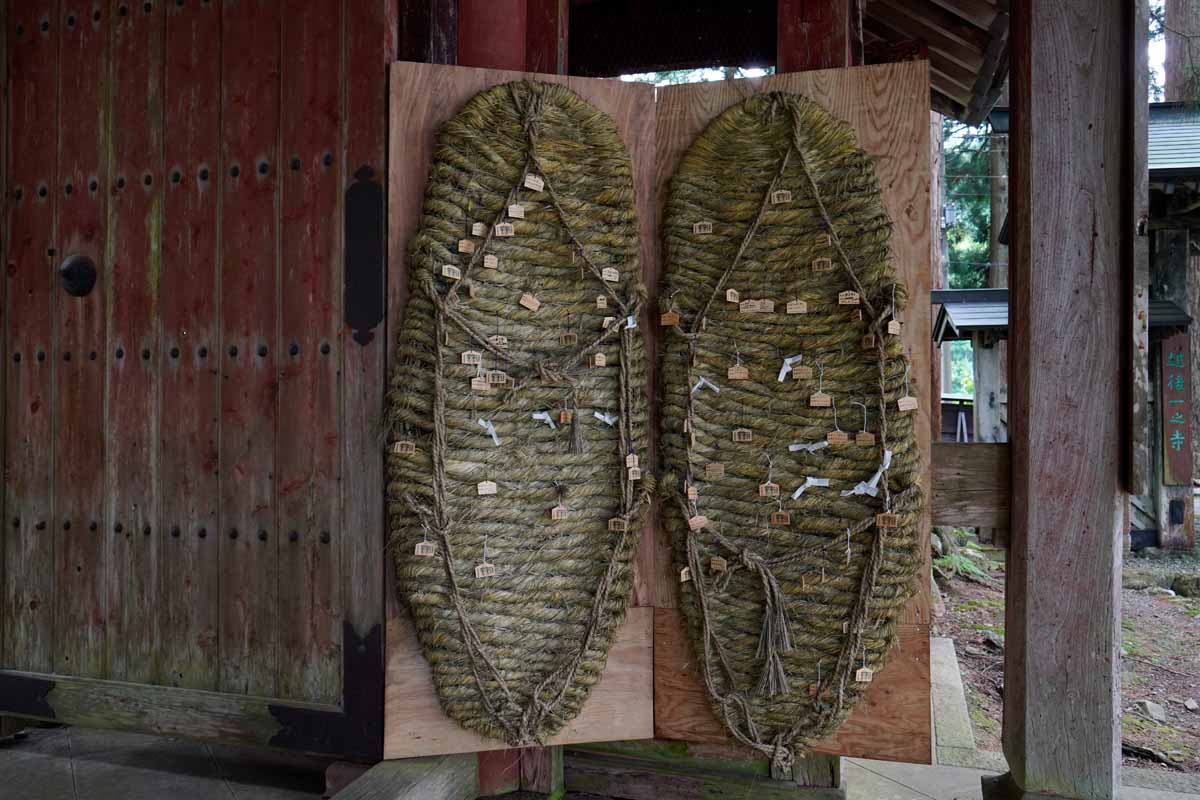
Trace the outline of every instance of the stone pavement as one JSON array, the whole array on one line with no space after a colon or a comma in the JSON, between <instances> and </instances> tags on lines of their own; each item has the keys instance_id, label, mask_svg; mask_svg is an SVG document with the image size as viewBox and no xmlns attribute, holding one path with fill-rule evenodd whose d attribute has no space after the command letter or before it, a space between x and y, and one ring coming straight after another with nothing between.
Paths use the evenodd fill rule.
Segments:
<instances>
[{"instance_id":1,"label":"stone pavement","mask_svg":"<svg viewBox=\"0 0 1200 800\"><path fill-rule=\"evenodd\" d=\"M66 728L34 729L22 740L0 747L0 798L7 800L317 800L322 797L326 760L248 748L223 747L136 734ZM991 770L941 766L918 766L848 759L845 770L848 800L980 800L980 777ZM1121 800L1197 800L1200 795L1126 787Z\"/></svg>"}]
</instances>

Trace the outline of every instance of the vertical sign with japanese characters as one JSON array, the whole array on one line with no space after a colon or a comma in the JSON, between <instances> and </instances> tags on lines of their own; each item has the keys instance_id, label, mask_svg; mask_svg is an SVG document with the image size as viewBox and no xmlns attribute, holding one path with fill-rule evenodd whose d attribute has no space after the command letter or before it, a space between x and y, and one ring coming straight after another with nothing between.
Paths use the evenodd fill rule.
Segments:
<instances>
[{"instance_id":1,"label":"vertical sign with japanese characters","mask_svg":"<svg viewBox=\"0 0 1200 800\"><path fill-rule=\"evenodd\" d=\"M1161 413L1162 424L1163 476L1163 485L1190 485L1192 480L1192 439L1190 429L1190 368L1189 341L1187 333L1181 333L1161 341L1162 382L1161 391L1162 404Z\"/></svg>"}]
</instances>

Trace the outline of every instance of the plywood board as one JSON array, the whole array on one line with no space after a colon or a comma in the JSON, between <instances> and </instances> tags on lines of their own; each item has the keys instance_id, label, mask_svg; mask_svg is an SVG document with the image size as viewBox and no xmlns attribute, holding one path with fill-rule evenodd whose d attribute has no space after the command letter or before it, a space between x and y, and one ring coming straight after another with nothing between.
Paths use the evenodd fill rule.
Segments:
<instances>
[{"instance_id":1,"label":"plywood board","mask_svg":"<svg viewBox=\"0 0 1200 800\"><path fill-rule=\"evenodd\" d=\"M614 119L632 158L639 219L642 272L647 283L657 284L658 268L654 192L655 124L653 87L616 81L401 62L391 67L388 222L389 274L389 330L399 330L408 291L406 268L408 244L417 229L437 129L478 92L494 85L525 78L564 84ZM389 580L388 664L385 709L385 756L389 758L507 747L503 742L488 740L460 728L440 711L427 667L406 613L394 600L394 581ZM651 610L634 608L617 637L605 673L580 716L552 741L556 744L642 738L652 736ZM647 515L647 527L635 567L633 606L648 606L652 601L653 556L652 515ZM651 327L647 309L641 322L643 330Z\"/></svg>"},{"instance_id":2,"label":"plywood board","mask_svg":"<svg viewBox=\"0 0 1200 800\"><path fill-rule=\"evenodd\" d=\"M406 758L438 754L506 749L508 744L465 729L442 713L434 688L431 670L423 655L411 619L404 613L389 619L387 634L388 664L386 676L384 758ZM546 744L551 745L630 739L644 739L653 736L652 664L653 658L653 608L630 608L626 620L618 631L600 682L593 688L582 713Z\"/></svg>"},{"instance_id":3,"label":"plywood board","mask_svg":"<svg viewBox=\"0 0 1200 800\"><path fill-rule=\"evenodd\" d=\"M930 199L928 96L929 79L927 62L911 62L857 68L796 73L753 79L668 87L659 91L657 110L657 194L659 210L665 203L670 178L684 153L707 124L730 106L757 92L786 91L804 94L853 127L860 147L875 159L885 207L893 223L891 246L896 274L910 291L902 335L912 367L912 395L922 398L930 397ZM927 671L895 684L879 680L827 752L886 758L905 753L904 759L928 763L933 748L929 708L930 690ZM663 642L672 640L663 627L671 617L663 615L656 627L656 736L686 738L693 732L711 730L697 721L707 716L716 725L703 693L692 693L677 680L694 660L689 647L663 649ZM676 582L667 532L656 528L655 605L665 609L677 608ZM926 637L930 616L929 568L920 569L920 586L901 621ZM930 407L921 406L916 428L923 458L922 483L926 499L930 498ZM929 505L927 501L920 535L926 544L929 536Z\"/></svg>"}]
</instances>

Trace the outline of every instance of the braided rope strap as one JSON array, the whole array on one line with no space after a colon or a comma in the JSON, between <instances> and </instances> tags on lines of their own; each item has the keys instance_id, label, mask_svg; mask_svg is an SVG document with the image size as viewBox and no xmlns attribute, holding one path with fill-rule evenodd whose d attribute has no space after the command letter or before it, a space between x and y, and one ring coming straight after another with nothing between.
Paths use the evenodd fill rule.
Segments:
<instances>
[{"instance_id":1,"label":"braided rope strap","mask_svg":"<svg viewBox=\"0 0 1200 800\"><path fill-rule=\"evenodd\" d=\"M563 86L519 81L476 94L439 132L419 230L410 247L409 274L413 288L392 367L387 409L389 522L400 591L410 608L443 709L462 726L519 747L543 742L576 716L601 674L631 591L633 558L641 530L643 499L654 481L636 475L646 447L645 356L639 317L642 298L631 161L613 121Z\"/></svg>"},{"instance_id":2,"label":"braided rope strap","mask_svg":"<svg viewBox=\"0 0 1200 800\"><path fill-rule=\"evenodd\" d=\"M899 338L889 326L906 299L889 262L890 227L871 160L857 146L852 130L806 97L777 93L755 96L721 114L692 144L673 179L664 218L667 265L663 308L680 314L664 356L663 448L665 461L666 517L681 578L681 604L714 712L736 739L770 756L778 771L787 772L796 756L834 732L867 688L859 670L880 671L897 639L898 616L914 591L920 553L919 453L912 414L899 413L899 399L908 394L907 365Z\"/></svg>"}]
</instances>

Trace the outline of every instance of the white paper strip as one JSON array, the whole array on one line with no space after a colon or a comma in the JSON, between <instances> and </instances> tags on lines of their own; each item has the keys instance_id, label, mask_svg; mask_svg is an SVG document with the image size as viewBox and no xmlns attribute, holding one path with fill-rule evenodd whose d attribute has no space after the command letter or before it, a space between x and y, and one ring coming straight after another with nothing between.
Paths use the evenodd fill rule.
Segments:
<instances>
[{"instance_id":1,"label":"white paper strip","mask_svg":"<svg viewBox=\"0 0 1200 800\"><path fill-rule=\"evenodd\" d=\"M496 431L492 421L480 418L477 421L480 426L490 435L496 447L501 446L501 440Z\"/></svg>"},{"instance_id":2,"label":"white paper strip","mask_svg":"<svg viewBox=\"0 0 1200 800\"><path fill-rule=\"evenodd\" d=\"M791 495L792 499L798 499L804 493L806 489L813 487L829 487L829 479L821 478L816 478L808 476L803 483Z\"/></svg>"},{"instance_id":3,"label":"white paper strip","mask_svg":"<svg viewBox=\"0 0 1200 800\"><path fill-rule=\"evenodd\" d=\"M626 329L633 329L637 328L638 324L637 319L635 315L629 315L626 320Z\"/></svg>"},{"instance_id":4,"label":"white paper strip","mask_svg":"<svg viewBox=\"0 0 1200 800\"><path fill-rule=\"evenodd\" d=\"M828 441L822 440L821 442L809 443L800 442L789 444L789 451L793 452L806 451L810 453L815 453L820 450L825 449L828 445Z\"/></svg>"},{"instance_id":5,"label":"white paper strip","mask_svg":"<svg viewBox=\"0 0 1200 800\"><path fill-rule=\"evenodd\" d=\"M789 356L784 358L777 379L778 382L783 382L787 376L792 370L794 365L802 360L803 354Z\"/></svg>"},{"instance_id":6,"label":"white paper strip","mask_svg":"<svg viewBox=\"0 0 1200 800\"><path fill-rule=\"evenodd\" d=\"M869 481L859 483L853 489L842 491L841 496L845 497L855 495L866 495L874 497L878 494L878 485L884 471L890 468L892 457L892 451L884 450L882 463Z\"/></svg>"},{"instance_id":7,"label":"white paper strip","mask_svg":"<svg viewBox=\"0 0 1200 800\"><path fill-rule=\"evenodd\" d=\"M592 416L609 426L613 426L618 419L618 416L606 413L607 412L594 411Z\"/></svg>"},{"instance_id":8,"label":"white paper strip","mask_svg":"<svg viewBox=\"0 0 1200 800\"><path fill-rule=\"evenodd\" d=\"M703 376L700 376L698 380L691 390L691 393L695 393L704 386L707 386L715 392L718 393L721 391L719 387Z\"/></svg>"},{"instance_id":9,"label":"white paper strip","mask_svg":"<svg viewBox=\"0 0 1200 800\"><path fill-rule=\"evenodd\" d=\"M547 411L532 413L533 420L540 420L545 422L552 430L556 429L556 424Z\"/></svg>"}]
</instances>

